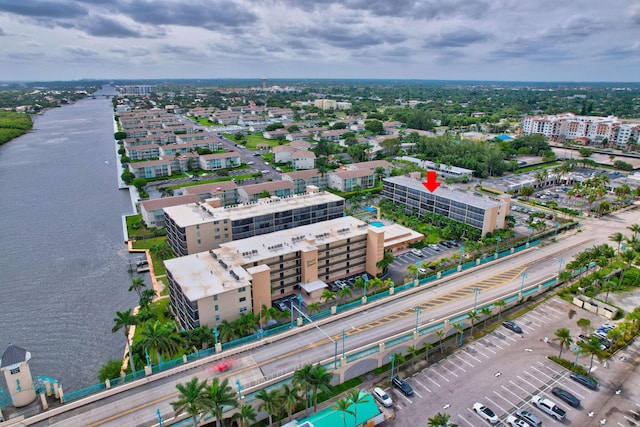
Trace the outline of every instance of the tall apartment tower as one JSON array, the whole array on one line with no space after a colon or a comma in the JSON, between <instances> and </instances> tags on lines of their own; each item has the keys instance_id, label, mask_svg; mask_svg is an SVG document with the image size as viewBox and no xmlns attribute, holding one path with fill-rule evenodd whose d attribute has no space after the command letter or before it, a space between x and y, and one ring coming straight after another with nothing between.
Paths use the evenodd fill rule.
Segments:
<instances>
[{"instance_id":1,"label":"tall apartment tower","mask_svg":"<svg viewBox=\"0 0 640 427\"><path fill-rule=\"evenodd\" d=\"M264 77L262 79L261 77L262 87L264 89L268 88L267 87L267 83L268 79Z\"/></svg>"}]
</instances>

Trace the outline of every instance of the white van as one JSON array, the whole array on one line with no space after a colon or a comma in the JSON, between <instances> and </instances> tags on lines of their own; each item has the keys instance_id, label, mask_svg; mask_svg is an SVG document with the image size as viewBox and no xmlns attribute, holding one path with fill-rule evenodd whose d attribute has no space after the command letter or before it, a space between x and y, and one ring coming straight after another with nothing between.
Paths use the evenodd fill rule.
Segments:
<instances>
[{"instance_id":1,"label":"white van","mask_svg":"<svg viewBox=\"0 0 640 427\"><path fill-rule=\"evenodd\" d=\"M385 407L391 407L393 406L393 402L392 400L386 392L382 389L378 387L375 387L372 391L372 393L373 397Z\"/></svg>"}]
</instances>

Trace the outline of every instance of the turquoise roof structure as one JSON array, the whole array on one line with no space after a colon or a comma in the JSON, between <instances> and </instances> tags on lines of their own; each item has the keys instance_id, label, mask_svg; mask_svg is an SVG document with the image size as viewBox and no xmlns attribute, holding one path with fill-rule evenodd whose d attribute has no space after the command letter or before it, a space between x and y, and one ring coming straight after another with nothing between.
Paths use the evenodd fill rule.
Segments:
<instances>
[{"instance_id":1,"label":"turquoise roof structure","mask_svg":"<svg viewBox=\"0 0 640 427\"><path fill-rule=\"evenodd\" d=\"M329 407L298 422L298 426L329 427L342 427L340 426L352 427L356 426L354 416L350 414L339 411ZM364 401L356 406L352 403L348 409L353 412L357 412L358 426L364 423L368 420L378 416L381 412L370 394L362 391L360 397L364 397Z\"/></svg>"}]
</instances>

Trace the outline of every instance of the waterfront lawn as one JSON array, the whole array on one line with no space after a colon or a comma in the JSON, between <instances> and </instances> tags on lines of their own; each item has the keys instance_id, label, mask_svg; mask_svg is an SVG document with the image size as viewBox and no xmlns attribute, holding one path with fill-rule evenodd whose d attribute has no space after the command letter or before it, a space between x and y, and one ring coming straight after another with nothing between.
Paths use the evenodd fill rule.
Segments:
<instances>
[{"instance_id":1,"label":"waterfront lawn","mask_svg":"<svg viewBox=\"0 0 640 427\"><path fill-rule=\"evenodd\" d=\"M167 242L166 241L166 236L157 237L141 240L137 240L133 242L133 249L151 249L153 246ZM166 269L162 259L155 257L153 253L151 253L151 256L156 276L161 276L166 274Z\"/></svg>"}]
</instances>

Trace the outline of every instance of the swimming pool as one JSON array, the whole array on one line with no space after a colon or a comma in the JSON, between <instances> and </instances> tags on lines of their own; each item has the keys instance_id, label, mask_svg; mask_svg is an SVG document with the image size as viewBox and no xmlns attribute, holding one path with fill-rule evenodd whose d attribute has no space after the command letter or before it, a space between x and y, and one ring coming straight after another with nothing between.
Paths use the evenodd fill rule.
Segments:
<instances>
[{"instance_id":1,"label":"swimming pool","mask_svg":"<svg viewBox=\"0 0 640 427\"><path fill-rule=\"evenodd\" d=\"M369 223L371 226L378 227L383 227L386 225L382 222L378 221L373 221Z\"/></svg>"}]
</instances>

